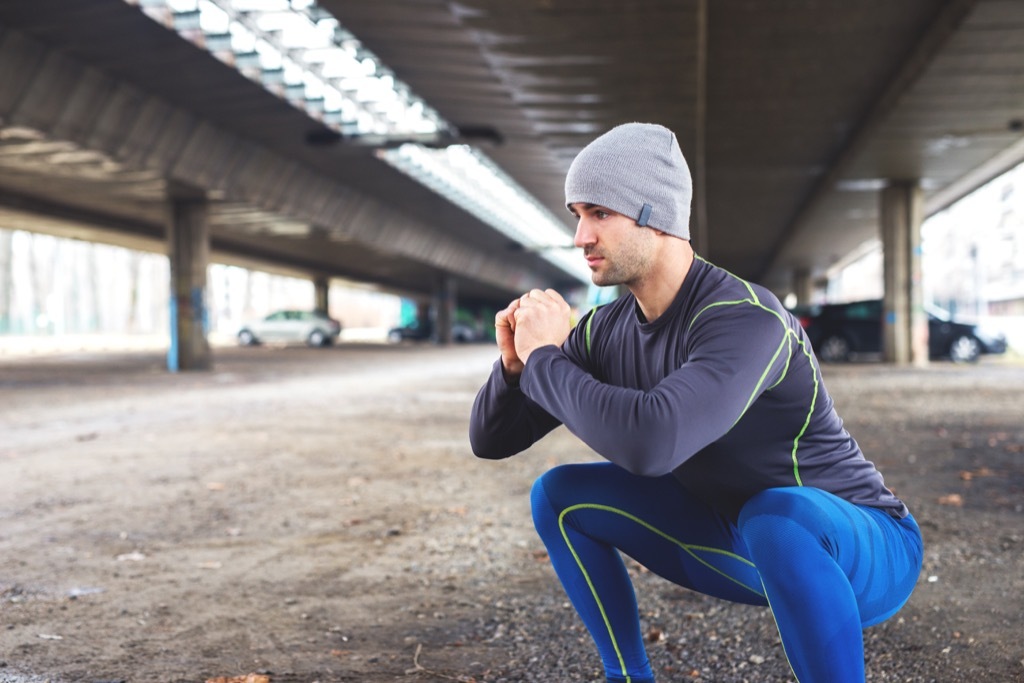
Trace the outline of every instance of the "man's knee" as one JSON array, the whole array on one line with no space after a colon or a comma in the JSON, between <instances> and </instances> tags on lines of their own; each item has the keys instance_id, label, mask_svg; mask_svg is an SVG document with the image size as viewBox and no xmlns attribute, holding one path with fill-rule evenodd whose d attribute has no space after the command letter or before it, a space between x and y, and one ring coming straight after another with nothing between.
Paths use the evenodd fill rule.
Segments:
<instances>
[{"instance_id":1,"label":"man's knee","mask_svg":"<svg viewBox=\"0 0 1024 683\"><path fill-rule=\"evenodd\" d=\"M561 492L572 490L572 481L575 477L574 473L579 465L559 465L547 471L535 480L531 490L531 504L535 518L538 513L552 512L557 508L562 508L567 505L563 502L560 506Z\"/></svg>"},{"instance_id":2,"label":"man's knee","mask_svg":"<svg viewBox=\"0 0 1024 683\"><path fill-rule=\"evenodd\" d=\"M572 485L574 480L578 481L578 465L560 465L549 470L536 479L532 487L530 496L532 515L535 527L542 538L553 537L558 534L558 519L562 511L573 503L569 495L577 487Z\"/></svg>"}]
</instances>

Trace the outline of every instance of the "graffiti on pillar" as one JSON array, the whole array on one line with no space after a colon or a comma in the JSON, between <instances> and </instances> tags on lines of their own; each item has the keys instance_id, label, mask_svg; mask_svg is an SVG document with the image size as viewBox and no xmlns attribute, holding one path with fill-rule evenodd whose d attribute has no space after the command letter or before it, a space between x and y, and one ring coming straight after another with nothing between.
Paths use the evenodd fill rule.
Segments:
<instances>
[{"instance_id":1,"label":"graffiti on pillar","mask_svg":"<svg viewBox=\"0 0 1024 683\"><path fill-rule=\"evenodd\" d=\"M170 345L168 351L168 369L173 372L178 371L181 366L183 348L182 344L188 345L193 343L198 330L205 339L209 326L209 316L205 301L205 287L192 287L188 296L172 296L169 302L170 324Z\"/></svg>"},{"instance_id":2,"label":"graffiti on pillar","mask_svg":"<svg viewBox=\"0 0 1024 683\"><path fill-rule=\"evenodd\" d=\"M199 326L205 336L209 328L209 316L207 308L205 304L205 288L201 287L193 287L191 290L191 299L190 303L191 309L191 320Z\"/></svg>"},{"instance_id":3,"label":"graffiti on pillar","mask_svg":"<svg viewBox=\"0 0 1024 683\"><path fill-rule=\"evenodd\" d=\"M178 354L179 339L178 326L178 309L176 297L171 296L169 302L170 326L170 343L167 355L167 361L168 371L175 372L179 371Z\"/></svg>"}]
</instances>

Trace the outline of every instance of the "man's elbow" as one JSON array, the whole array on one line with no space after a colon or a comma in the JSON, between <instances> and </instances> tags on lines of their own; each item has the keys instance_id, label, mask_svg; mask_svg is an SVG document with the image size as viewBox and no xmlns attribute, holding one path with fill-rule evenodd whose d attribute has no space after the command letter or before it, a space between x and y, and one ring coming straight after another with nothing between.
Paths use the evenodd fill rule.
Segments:
<instances>
[{"instance_id":1,"label":"man's elbow","mask_svg":"<svg viewBox=\"0 0 1024 683\"><path fill-rule=\"evenodd\" d=\"M493 460L501 459L505 457L498 452L489 448L485 448L471 442L471 450L475 457L480 459Z\"/></svg>"},{"instance_id":2,"label":"man's elbow","mask_svg":"<svg viewBox=\"0 0 1024 683\"><path fill-rule=\"evenodd\" d=\"M471 430L469 434L469 442L472 453L478 458L489 459L493 459L489 446L475 431Z\"/></svg>"},{"instance_id":3,"label":"man's elbow","mask_svg":"<svg viewBox=\"0 0 1024 683\"><path fill-rule=\"evenodd\" d=\"M638 451L631 454L621 462L617 464L631 474L644 477L660 477L669 474L674 470L670 457L653 454L649 451Z\"/></svg>"},{"instance_id":4,"label":"man's elbow","mask_svg":"<svg viewBox=\"0 0 1024 683\"><path fill-rule=\"evenodd\" d=\"M472 453L478 458L482 459L493 460L505 459L514 454L506 447L502 447L499 442L492 438L487 438L487 435L471 430L469 436L469 440Z\"/></svg>"}]
</instances>

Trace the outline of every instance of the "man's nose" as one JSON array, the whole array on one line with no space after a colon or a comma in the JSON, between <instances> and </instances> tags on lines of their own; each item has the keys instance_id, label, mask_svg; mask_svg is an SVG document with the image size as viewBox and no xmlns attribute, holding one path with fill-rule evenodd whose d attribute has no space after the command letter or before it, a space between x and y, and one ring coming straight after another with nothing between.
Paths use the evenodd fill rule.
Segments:
<instances>
[{"instance_id":1,"label":"man's nose","mask_svg":"<svg viewBox=\"0 0 1024 683\"><path fill-rule=\"evenodd\" d=\"M578 249L593 244L595 240L594 232L591 230L585 217L578 219L578 221L574 239L574 244Z\"/></svg>"}]
</instances>

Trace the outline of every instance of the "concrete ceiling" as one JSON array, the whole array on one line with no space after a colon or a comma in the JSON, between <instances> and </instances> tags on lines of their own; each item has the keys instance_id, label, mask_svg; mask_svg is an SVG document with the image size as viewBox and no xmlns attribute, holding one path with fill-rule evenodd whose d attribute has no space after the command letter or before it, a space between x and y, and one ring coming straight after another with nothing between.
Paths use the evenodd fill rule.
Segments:
<instances>
[{"instance_id":1,"label":"concrete ceiling","mask_svg":"<svg viewBox=\"0 0 1024 683\"><path fill-rule=\"evenodd\" d=\"M786 293L795 269L818 274L877 234L878 188L888 181L920 181L929 213L938 210L1024 158L1024 4L1018 0L546 0L387 0L320 0L326 9L447 120L464 131L493 129L503 144L480 143L485 153L559 216L569 217L562 207L562 179L577 150L614 124L636 120L660 122L675 130L696 178L693 240L699 253L734 272ZM567 283L567 276L537 255L509 250L509 240L376 159L369 150L346 142L316 147L305 140L325 127L120 0L36 0L0 3L0 217L31 224L33 216L51 216L48 225L77 225L82 235L103 227L153 240L160 239L167 182L193 181L213 192L215 250L295 269L373 281L400 291L430 291L439 272L457 274L460 294L501 301L526 286ZM160 131L182 125L182 140L201 145L220 162L171 159L173 144L156 133L142 145L111 142L146 115ZM254 159L269 168L288 167L284 186L316 186L303 195L268 198L251 177ZM309 210L317 195L339 197L338 206ZM377 238L380 224L392 226L393 239ZM90 109L61 91L97 104ZM117 109L111 100L137 103Z\"/></svg>"}]
</instances>

